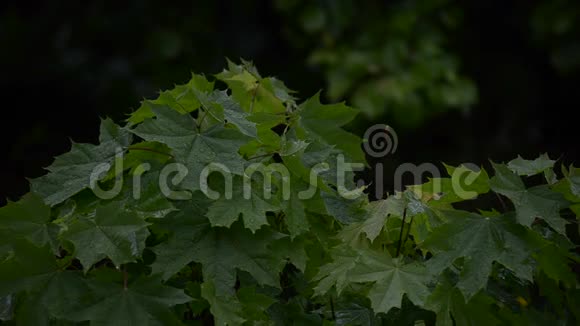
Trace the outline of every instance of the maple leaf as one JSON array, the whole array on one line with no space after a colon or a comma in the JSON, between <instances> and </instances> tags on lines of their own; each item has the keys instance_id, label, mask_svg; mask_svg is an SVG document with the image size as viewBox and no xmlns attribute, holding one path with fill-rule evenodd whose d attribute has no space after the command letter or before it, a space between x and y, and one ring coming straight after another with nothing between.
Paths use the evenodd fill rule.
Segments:
<instances>
[{"instance_id":1,"label":"maple leaf","mask_svg":"<svg viewBox=\"0 0 580 326\"><path fill-rule=\"evenodd\" d=\"M242 312L242 308L238 299L234 296L229 296L217 293L214 283L211 281L206 281L201 286L201 291L202 297L208 301L210 305L210 310L214 316L216 325L240 325L246 320L241 316Z\"/></svg>"},{"instance_id":2,"label":"maple leaf","mask_svg":"<svg viewBox=\"0 0 580 326\"><path fill-rule=\"evenodd\" d=\"M495 316L493 309L493 299L481 293L472 298L467 304L460 290L456 287L444 276L443 279L437 286L425 302L425 308L436 312L437 316L437 325L447 326L462 325L479 325L483 326L492 325L499 325L500 323Z\"/></svg>"},{"instance_id":3,"label":"maple leaf","mask_svg":"<svg viewBox=\"0 0 580 326\"><path fill-rule=\"evenodd\" d=\"M133 262L139 257L145 246L145 240L149 234L147 228L148 224L133 212L124 210L119 202L111 202L111 203L97 207L94 218L82 216L72 223L66 231L62 234L62 238L69 241L74 244L76 256L78 257L86 271L96 262L104 258L110 258L116 266L129 262Z\"/></svg>"},{"instance_id":4,"label":"maple leaf","mask_svg":"<svg viewBox=\"0 0 580 326\"><path fill-rule=\"evenodd\" d=\"M361 257L360 253L354 250L343 248L336 248L330 253L334 260L331 262L321 266L317 274L313 279L314 281L318 281L317 285L314 288L315 295L321 296L325 294L335 285L338 294L340 295L343 290L349 285L350 281L348 273L359 263Z\"/></svg>"},{"instance_id":5,"label":"maple leaf","mask_svg":"<svg viewBox=\"0 0 580 326\"><path fill-rule=\"evenodd\" d=\"M242 311L247 320L251 320L255 323L269 324L270 320L268 315L267 310L270 306L276 302L273 298L267 295L257 292L255 287L243 287L237 291L237 296L239 300L242 304Z\"/></svg>"},{"instance_id":6,"label":"maple leaf","mask_svg":"<svg viewBox=\"0 0 580 326\"><path fill-rule=\"evenodd\" d=\"M494 261L498 262L515 272L518 277L528 280L532 279L532 254L536 249L533 237L529 230L523 228L514 223L509 215L493 217L486 217L473 213L458 211L445 211L445 216L449 219L449 223L443 225L434 230L422 244L422 248L429 250L434 254L427 264L431 273L437 275L446 268L451 266L459 258L463 258L463 266L457 286L467 301L486 285Z\"/></svg>"},{"instance_id":7,"label":"maple leaf","mask_svg":"<svg viewBox=\"0 0 580 326\"><path fill-rule=\"evenodd\" d=\"M335 249L332 254L334 261L321 267L319 272L314 280L320 281L314 289L316 295L323 295L334 285L339 295L350 283L374 282L367 295L371 301L373 309L376 313L382 312L387 313L391 308L396 307L400 308L404 293L417 305L421 305L429 293L426 284L429 278L424 266L417 263L404 264L400 258L392 258L386 253L379 253L369 250L353 250L349 248L340 247Z\"/></svg>"},{"instance_id":8,"label":"maple leaf","mask_svg":"<svg viewBox=\"0 0 580 326\"><path fill-rule=\"evenodd\" d=\"M18 300L17 308L15 312L19 323L28 324L48 324L51 319L57 318L63 320L68 320L71 315L84 308L84 300L90 291L81 272L75 271L65 271L58 269L51 269L44 275L43 279L33 283L34 285L28 289L27 296Z\"/></svg>"},{"instance_id":9,"label":"maple leaf","mask_svg":"<svg viewBox=\"0 0 580 326\"><path fill-rule=\"evenodd\" d=\"M171 90L161 92L158 98L154 100L146 100L142 102L140 107L134 112L130 116L127 120L131 125L135 125L155 116L152 107L159 105L165 105L170 107L174 110L181 113L186 113L196 111L200 106L200 101L198 100L196 92L210 92L214 86L214 82L210 82L202 75L192 74L192 77L187 84L174 86L176 87Z\"/></svg>"},{"instance_id":10,"label":"maple leaf","mask_svg":"<svg viewBox=\"0 0 580 326\"><path fill-rule=\"evenodd\" d=\"M226 83L232 91L232 95L245 111L252 113L256 112L275 113L273 114L286 112L285 103L293 103L294 98L290 94L294 92L289 89L280 81L275 78L271 77L262 78L255 67L251 62L243 61L240 66L228 60L228 68L216 75L216 78Z\"/></svg>"},{"instance_id":11,"label":"maple leaf","mask_svg":"<svg viewBox=\"0 0 580 326\"><path fill-rule=\"evenodd\" d=\"M526 160L519 156L515 159L508 162L507 167L514 172L519 175L531 176L536 174L543 173L548 170L553 168L555 161L550 159L547 154L544 154L533 160Z\"/></svg>"},{"instance_id":12,"label":"maple leaf","mask_svg":"<svg viewBox=\"0 0 580 326\"><path fill-rule=\"evenodd\" d=\"M320 93L318 93L300 105L298 110L299 118L299 126L307 133L308 137L322 142L329 145L333 145L347 154L349 158L359 163L365 162L365 157L361 149L361 139L357 136L339 128L351 121L356 115L358 111L342 103L338 104L324 105L320 103Z\"/></svg>"},{"instance_id":13,"label":"maple leaf","mask_svg":"<svg viewBox=\"0 0 580 326\"><path fill-rule=\"evenodd\" d=\"M81 321L90 320L92 325L160 325L177 324L179 321L169 308L176 305L185 303L191 300L182 290L163 285L157 277L142 277L127 285L125 289L123 285L96 279L88 282L91 292L91 299L85 299L84 307L75 313L69 315L70 320Z\"/></svg>"},{"instance_id":14,"label":"maple leaf","mask_svg":"<svg viewBox=\"0 0 580 326\"><path fill-rule=\"evenodd\" d=\"M366 214L365 207L368 203L365 197L362 196L355 199L350 199L342 197L335 191L331 192L322 192L321 194L327 213L343 224L350 224L364 220Z\"/></svg>"},{"instance_id":15,"label":"maple leaf","mask_svg":"<svg viewBox=\"0 0 580 326\"><path fill-rule=\"evenodd\" d=\"M553 191L546 185L542 185L529 188L526 188L520 177L508 169L505 165L499 164L493 164L496 174L490 181L490 186L494 191L507 197L511 200L515 207L517 221L521 224L530 227L536 218L540 218L544 220L559 233L565 234L565 228L566 220L560 216L560 210L567 207L568 203L561 194Z\"/></svg>"},{"instance_id":16,"label":"maple leaf","mask_svg":"<svg viewBox=\"0 0 580 326\"><path fill-rule=\"evenodd\" d=\"M425 184L408 186L407 189L411 190L416 194L418 198L427 198L431 199L429 203L431 206L444 207L450 207L448 204L476 198L479 195L489 192L489 177L486 171L482 168L476 171L464 165L456 167L444 164L447 171L450 176L449 178L431 178Z\"/></svg>"},{"instance_id":17,"label":"maple leaf","mask_svg":"<svg viewBox=\"0 0 580 326\"><path fill-rule=\"evenodd\" d=\"M235 182L231 200L222 196L211 205L206 215L213 226L218 226L229 227L242 215L244 226L254 233L264 225L268 224L266 217L266 212L271 211L277 211L281 209L278 206L271 203L271 200L264 200L260 194L261 190L257 185L253 185L250 193L249 198L245 198L243 186L239 183Z\"/></svg>"},{"instance_id":18,"label":"maple leaf","mask_svg":"<svg viewBox=\"0 0 580 326\"><path fill-rule=\"evenodd\" d=\"M198 92L196 93L202 104L206 109L211 111L220 121L224 121L237 127L240 132L245 135L253 138L257 137L256 123L249 121L248 118L249 114L244 111L227 93L227 91L221 91L217 90L209 94L205 94Z\"/></svg>"},{"instance_id":19,"label":"maple leaf","mask_svg":"<svg viewBox=\"0 0 580 326\"><path fill-rule=\"evenodd\" d=\"M153 248L157 258L152 267L154 273L160 273L165 280L173 275L190 262L194 261L202 264L204 280L213 280L220 293L231 293L235 282L236 268L250 273L260 284L278 287L278 274L283 266L280 262L285 262L286 258L272 252L268 249L270 244L282 236L267 230L260 230L253 234L238 223L234 223L230 228L212 227L205 217L209 203L200 195L195 195L197 199L184 204L180 211L170 214L160 224L173 233L166 242Z\"/></svg>"},{"instance_id":20,"label":"maple leaf","mask_svg":"<svg viewBox=\"0 0 580 326\"><path fill-rule=\"evenodd\" d=\"M280 156L289 156L294 155L305 150L305 149L311 144L307 142L302 140L293 140L285 138L283 138L282 141L281 148L279 152Z\"/></svg>"},{"instance_id":21,"label":"maple leaf","mask_svg":"<svg viewBox=\"0 0 580 326\"><path fill-rule=\"evenodd\" d=\"M51 279L59 267L55 258L48 246L38 247L26 240L15 240L12 244L14 255L8 259L0 262L0 296L23 291L29 291L41 286Z\"/></svg>"},{"instance_id":22,"label":"maple leaf","mask_svg":"<svg viewBox=\"0 0 580 326\"><path fill-rule=\"evenodd\" d=\"M183 187L193 191L201 188L199 179L202 169L212 163L220 163L227 167L231 173L242 175L244 162L238 151L245 142L244 136L236 130L226 128L219 124L213 126L201 132L197 129L195 120L187 114L181 114L166 107L157 107L152 109L156 115L156 119L148 119L131 131L145 140L163 143L173 149L176 161L185 165L188 170L187 175L183 181Z\"/></svg>"},{"instance_id":23,"label":"maple leaf","mask_svg":"<svg viewBox=\"0 0 580 326\"><path fill-rule=\"evenodd\" d=\"M360 236L364 233L368 239L372 242L376 239L383 230L389 217L394 216L400 217L403 215L403 211L406 205L406 201L404 199L393 196L389 196L387 199L371 202L365 207L366 211L366 219L361 222L356 222L349 225L344 228L338 236L344 240L352 244L356 243L360 238Z\"/></svg>"},{"instance_id":24,"label":"maple leaf","mask_svg":"<svg viewBox=\"0 0 580 326\"><path fill-rule=\"evenodd\" d=\"M400 309L404 294L416 305L422 305L429 294L429 291L426 285L429 279L425 266L417 262L405 264L401 258L391 258L385 253L378 253L369 251L365 251L360 260L354 268L349 271L348 275L351 282L374 282L367 295L371 302L373 310L377 313L381 312L386 313L392 308L396 307Z\"/></svg>"},{"instance_id":25,"label":"maple leaf","mask_svg":"<svg viewBox=\"0 0 580 326\"><path fill-rule=\"evenodd\" d=\"M0 209L0 231L5 232L6 240L10 239L7 243L13 241L14 237L24 238L39 246L50 244L54 252L58 246L55 237L58 231L58 227L54 224L50 224L50 209L39 196L33 193L29 193L22 198L17 202L11 202Z\"/></svg>"},{"instance_id":26,"label":"maple leaf","mask_svg":"<svg viewBox=\"0 0 580 326\"><path fill-rule=\"evenodd\" d=\"M71 151L55 158L55 161L47 169L50 173L35 179L31 180L31 190L41 195L44 200L48 205L53 206L62 202L84 189L89 187L91 176L97 167L103 164L111 164L119 151L124 151L130 144L132 139L131 135L127 130L116 125L109 118L101 121L100 145L86 144L79 144L73 143Z\"/></svg>"}]
</instances>

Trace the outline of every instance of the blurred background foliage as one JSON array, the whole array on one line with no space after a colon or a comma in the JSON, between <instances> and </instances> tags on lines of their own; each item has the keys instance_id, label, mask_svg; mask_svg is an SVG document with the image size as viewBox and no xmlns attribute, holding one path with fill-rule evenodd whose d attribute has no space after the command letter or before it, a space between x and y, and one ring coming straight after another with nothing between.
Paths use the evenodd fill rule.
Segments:
<instances>
[{"instance_id":1,"label":"blurred background foliage","mask_svg":"<svg viewBox=\"0 0 580 326\"><path fill-rule=\"evenodd\" d=\"M368 122L383 119L403 128L417 128L426 120L438 113L449 110L467 110L476 102L477 92L474 83L468 78L461 75L457 56L446 48L448 35L461 26L462 12L448 1L394 2L369 2L364 6L357 5L357 1L346 0L330 1L315 1L277 0L276 6L290 22L294 16L298 26L285 28L285 34L294 46L308 47L313 49L307 60L308 64L321 67L325 77L328 99L333 102L345 99L361 110Z\"/></svg>"},{"instance_id":2,"label":"blurred background foliage","mask_svg":"<svg viewBox=\"0 0 580 326\"><path fill-rule=\"evenodd\" d=\"M544 151L569 163L580 158L576 121L572 113L580 102L580 2L574 0L504 1L401 0L393 1L318 0L186 1L158 2L141 0L80 2L62 0L33 4L5 0L0 6L0 87L2 91L2 114L0 132L4 144L0 177L0 205L6 197L16 199L28 189L25 177L38 177L55 156L69 150L71 137L75 142L96 142L100 117L109 116L119 121L138 107L141 99L154 97L160 91L188 81L192 71L209 75L220 72L226 65L226 58L236 61L240 58L252 60L264 76L276 76L305 99L321 89L327 102L345 101L363 112L349 128L362 136L367 128L376 123L390 124L399 133L399 148L384 161L392 167L402 162L486 163L489 158L498 161L512 159L518 154L531 158Z\"/></svg>"}]
</instances>

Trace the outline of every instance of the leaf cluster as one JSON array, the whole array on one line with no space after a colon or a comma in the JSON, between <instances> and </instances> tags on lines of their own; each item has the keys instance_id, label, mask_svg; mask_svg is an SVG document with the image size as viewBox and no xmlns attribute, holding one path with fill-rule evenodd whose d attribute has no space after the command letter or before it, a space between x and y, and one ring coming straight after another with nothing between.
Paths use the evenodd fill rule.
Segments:
<instances>
[{"instance_id":1,"label":"leaf cluster","mask_svg":"<svg viewBox=\"0 0 580 326\"><path fill-rule=\"evenodd\" d=\"M318 95L298 104L295 93L274 77L262 77L250 61L237 64L228 61L228 68L211 78L194 74L190 82L162 92L156 100L146 100L121 126L108 119L102 120L100 144L73 144L70 152L57 157L45 176L32 180L30 193L0 209L0 319L8 324L57 325L79 324L104 325L192 325L214 323L220 325L360 325L424 323L442 325L525 325L548 322L571 325L580 321L578 269L578 217L580 213L580 170L571 166L555 173L554 162L544 155L535 160L516 159L506 164L493 164L493 171L446 166L450 177L437 178L377 201L369 202L362 189L355 186L352 173L347 174L345 186L338 182L337 161L364 162L360 138L340 128L354 118L358 111L343 104L321 104ZM461 210L461 202L473 202L490 195L503 204L501 210ZM187 173L166 175L167 166L185 166ZM329 166L314 175L315 189L311 172L323 161ZM206 167L214 166L217 170L203 176ZM252 174L256 166L265 168Z\"/></svg>"}]
</instances>

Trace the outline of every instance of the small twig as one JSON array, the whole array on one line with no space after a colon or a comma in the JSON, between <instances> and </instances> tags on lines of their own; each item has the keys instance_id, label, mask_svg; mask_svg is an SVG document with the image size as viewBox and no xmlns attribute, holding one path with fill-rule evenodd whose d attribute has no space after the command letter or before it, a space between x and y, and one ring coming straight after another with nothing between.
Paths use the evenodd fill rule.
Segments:
<instances>
[{"instance_id":1,"label":"small twig","mask_svg":"<svg viewBox=\"0 0 580 326\"><path fill-rule=\"evenodd\" d=\"M128 274L126 270L126 266L123 266L123 272L122 270L123 276L123 289L126 290L128 289Z\"/></svg>"},{"instance_id":2,"label":"small twig","mask_svg":"<svg viewBox=\"0 0 580 326\"><path fill-rule=\"evenodd\" d=\"M405 206L403 213L401 228L399 236L399 240L397 249L396 253L396 257L398 257L399 256L403 240L402 238L403 234L404 227L406 218L406 210L407 208Z\"/></svg>"}]
</instances>

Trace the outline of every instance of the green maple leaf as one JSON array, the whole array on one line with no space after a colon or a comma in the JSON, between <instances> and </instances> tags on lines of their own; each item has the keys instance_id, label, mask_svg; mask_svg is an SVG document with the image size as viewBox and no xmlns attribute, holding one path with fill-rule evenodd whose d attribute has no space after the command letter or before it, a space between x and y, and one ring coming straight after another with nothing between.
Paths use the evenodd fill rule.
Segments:
<instances>
[{"instance_id":1,"label":"green maple leaf","mask_svg":"<svg viewBox=\"0 0 580 326\"><path fill-rule=\"evenodd\" d=\"M119 150L123 151L130 145L132 138L129 132L113 123L112 120L106 119L101 121L100 145L86 144L79 144L73 143L71 151L55 158L55 161L47 169L50 173L35 179L31 180L31 190L41 195L44 200L48 205L53 206L60 203L90 186L90 180L91 176L97 167L103 164L111 164Z\"/></svg>"},{"instance_id":2,"label":"green maple leaf","mask_svg":"<svg viewBox=\"0 0 580 326\"><path fill-rule=\"evenodd\" d=\"M463 258L463 266L457 287L468 301L480 290L485 287L492 268L493 261L498 262L515 272L518 277L528 280L532 279L531 255L537 249L531 232L513 222L511 216L486 217L473 213L458 211L445 211L445 216L451 221L434 230L428 238L422 243L422 248L432 252L433 256L427 264L431 273L436 275L454 263L459 258Z\"/></svg>"},{"instance_id":3,"label":"green maple leaf","mask_svg":"<svg viewBox=\"0 0 580 326\"><path fill-rule=\"evenodd\" d=\"M335 285L338 294L340 295L345 288L350 284L349 272L360 262L361 256L360 252L347 247L339 247L333 249L331 253L333 260L332 262L321 266L318 273L313 279L314 281L318 281L317 285L314 288L315 295L322 296L326 294Z\"/></svg>"},{"instance_id":4,"label":"green maple leaf","mask_svg":"<svg viewBox=\"0 0 580 326\"><path fill-rule=\"evenodd\" d=\"M284 113L286 110L285 104L293 104L294 99L290 94L294 92L289 90L283 83L275 78L271 77L262 78L253 64L249 62L242 60L242 64L238 65L228 60L228 69L216 75L216 78L225 82L232 91L232 95L245 111L252 113L258 112L271 113Z\"/></svg>"},{"instance_id":5,"label":"green maple leaf","mask_svg":"<svg viewBox=\"0 0 580 326\"><path fill-rule=\"evenodd\" d=\"M125 169L132 169L128 173L118 195L112 199L124 207L122 208L136 213L143 219L152 218L162 218L170 212L176 209L160 186L161 172L165 166L166 160L160 161L149 161L148 158L160 156L158 153L145 152L147 155L132 156L130 152L126 157L124 165ZM83 207L87 208L89 205L79 204L75 208ZM94 205L98 204L97 198L92 197ZM142 153L145 151L136 151ZM142 162L140 158L144 158ZM141 164L149 164L148 166ZM78 195L75 199L79 199Z\"/></svg>"},{"instance_id":6,"label":"green maple leaf","mask_svg":"<svg viewBox=\"0 0 580 326\"><path fill-rule=\"evenodd\" d=\"M248 118L249 114L244 111L227 93L227 91L221 91L217 90L209 94L197 93L197 96L200 100L202 104L206 109L211 111L220 121L225 121L237 127L240 132L245 135L253 138L257 137L256 123L249 121Z\"/></svg>"},{"instance_id":7,"label":"green maple leaf","mask_svg":"<svg viewBox=\"0 0 580 326\"><path fill-rule=\"evenodd\" d=\"M230 227L241 215L245 226L253 232L255 232L263 226L268 224L266 217L266 212L281 210L278 206L272 204L270 200L263 199L260 192L262 191L258 185L254 184L248 198L244 198L244 193L243 186L239 183L234 182L234 186L232 198L227 200L225 196L222 196L211 205L206 215L213 226L217 226Z\"/></svg>"},{"instance_id":8,"label":"green maple leaf","mask_svg":"<svg viewBox=\"0 0 580 326\"><path fill-rule=\"evenodd\" d=\"M417 305L421 305L429 293L426 284L429 278L424 266L417 263L404 264L402 259L392 258L386 253L380 253L369 250L355 250L344 247L334 249L332 254L334 261L321 267L314 280L320 281L314 289L316 295L323 295L334 285L339 295L350 283L374 282L367 295L371 302L373 309L376 313L382 312L387 313L391 308L396 307L400 308L404 293Z\"/></svg>"},{"instance_id":9,"label":"green maple leaf","mask_svg":"<svg viewBox=\"0 0 580 326\"><path fill-rule=\"evenodd\" d=\"M251 320L254 323L260 323L269 324L269 317L267 314L267 310L270 306L276 302L272 297L262 294L257 292L255 287L243 287L237 291L237 296L239 300L243 306L242 311L247 320Z\"/></svg>"},{"instance_id":10,"label":"green maple leaf","mask_svg":"<svg viewBox=\"0 0 580 326\"><path fill-rule=\"evenodd\" d=\"M547 154L544 154L533 160L526 160L519 156L515 159L508 162L507 167L515 173L521 176L523 175L530 176L545 172L548 170L553 168L555 161L550 159Z\"/></svg>"},{"instance_id":11,"label":"green maple leaf","mask_svg":"<svg viewBox=\"0 0 580 326\"><path fill-rule=\"evenodd\" d=\"M105 258L110 258L116 266L126 263L135 261L139 257L145 246L145 240L149 234L147 228L148 224L135 213L124 210L120 203L113 202L106 205L97 207L94 218L82 216L72 223L66 231L62 234L62 238L69 241L75 245L75 253L86 271L96 262Z\"/></svg>"},{"instance_id":12,"label":"green maple leaf","mask_svg":"<svg viewBox=\"0 0 580 326\"><path fill-rule=\"evenodd\" d=\"M406 205L406 201L404 199L393 196L389 196L387 199L371 202L365 207L366 213L366 219L361 222L356 222L349 225L344 228L338 236L344 240L354 245L359 240L361 235L364 233L368 239L372 242L376 239L383 230L389 217L394 216L400 217L403 215L403 211Z\"/></svg>"},{"instance_id":13,"label":"green maple leaf","mask_svg":"<svg viewBox=\"0 0 580 326\"><path fill-rule=\"evenodd\" d=\"M567 207L568 203L561 194L553 191L546 185L541 185L526 189L526 188L520 177L508 169L505 165L499 164L493 164L496 174L490 181L490 186L494 191L507 197L511 200L515 207L517 221L521 224L530 227L536 218L540 218L544 220L559 233L565 234L565 230L566 220L560 216L560 210Z\"/></svg>"},{"instance_id":14,"label":"green maple leaf","mask_svg":"<svg viewBox=\"0 0 580 326\"><path fill-rule=\"evenodd\" d=\"M567 200L573 203L580 203L580 168L575 168L572 164L568 169L564 166L562 166L562 173L564 177L553 185L552 189L557 192L561 193Z\"/></svg>"},{"instance_id":15,"label":"green maple leaf","mask_svg":"<svg viewBox=\"0 0 580 326\"><path fill-rule=\"evenodd\" d=\"M299 270L305 272L308 258L306 251L307 239L305 236L291 238L291 236L283 235L279 235L276 239L272 241L268 247L271 253L272 258L272 264L276 266L276 269L282 270L288 263L292 263Z\"/></svg>"},{"instance_id":16,"label":"green maple leaf","mask_svg":"<svg viewBox=\"0 0 580 326\"><path fill-rule=\"evenodd\" d=\"M145 140L163 143L173 149L176 161L185 165L188 170L187 175L183 181L183 186L191 190L200 189L199 177L202 170L211 163L220 163L229 169L231 173L242 175L244 162L238 151L245 142L245 137L236 130L226 128L219 124L212 126L201 132L197 129L195 120L187 114L181 114L166 107L152 108L156 115L156 119L148 119L131 131Z\"/></svg>"},{"instance_id":17,"label":"green maple leaf","mask_svg":"<svg viewBox=\"0 0 580 326\"><path fill-rule=\"evenodd\" d=\"M568 264L570 263L569 254L573 247L572 245L556 244L552 242L544 241L542 240L542 244L541 249L534 256L539 265L539 269L543 271L547 276L557 281L572 287L576 284L576 274L569 268Z\"/></svg>"},{"instance_id":18,"label":"green maple leaf","mask_svg":"<svg viewBox=\"0 0 580 326\"><path fill-rule=\"evenodd\" d=\"M351 121L356 115L358 111L342 103L338 104L324 105L320 103L320 93L318 93L300 105L298 110L299 126L308 134L303 138L317 140L329 145L333 145L344 152L348 157L358 163L365 162L365 157L361 149L361 139L357 136L339 128Z\"/></svg>"},{"instance_id":19,"label":"green maple leaf","mask_svg":"<svg viewBox=\"0 0 580 326\"><path fill-rule=\"evenodd\" d=\"M427 299L425 303L425 308L436 312L437 316L436 322L438 326L471 325L480 325L484 326L491 325L498 325L499 323L493 310L493 299L481 293L472 298L467 304L460 290L456 287L444 277Z\"/></svg>"},{"instance_id":20,"label":"green maple leaf","mask_svg":"<svg viewBox=\"0 0 580 326\"><path fill-rule=\"evenodd\" d=\"M43 324L47 324L50 319L57 318L63 320L69 319L70 315L84 308L85 300L90 292L90 290L80 272L56 270L51 273L47 274L45 279L41 284L40 282L30 289L26 296L21 295L15 313L14 319L25 324L30 324L34 325Z\"/></svg>"},{"instance_id":21,"label":"green maple leaf","mask_svg":"<svg viewBox=\"0 0 580 326\"><path fill-rule=\"evenodd\" d=\"M168 308L191 301L190 297L184 294L183 290L163 285L158 278L142 277L125 287L120 284L98 280L93 280L88 283L92 293L91 298L86 300L84 307L75 313L68 315L70 319L77 321L91 321L91 325L176 325L180 319Z\"/></svg>"},{"instance_id":22,"label":"green maple leaf","mask_svg":"<svg viewBox=\"0 0 580 326\"><path fill-rule=\"evenodd\" d=\"M239 223L234 223L230 228L212 227L205 216L209 202L199 194L196 199L182 204L181 211L172 213L161 221L159 225L173 232L167 242L152 248L158 259L152 264L153 272L161 274L164 279L171 277L190 262L194 261L202 264L202 269L205 281L213 280L220 293L231 293L235 284L236 268L250 273L260 284L278 287L278 277L286 258L269 250L269 245L282 236L267 230L262 230L252 233Z\"/></svg>"},{"instance_id":23,"label":"green maple leaf","mask_svg":"<svg viewBox=\"0 0 580 326\"><path fill-rule=\"evenodd\" d=\"M412 218L413 222L409 220L410 226L410 233L413 237L415 243L420 244L430 235L432 231L441 225L446 221L445 215L441 213L441 209L448 207L444 203L440 208L440 205L437 201L432 198L417 198L416 193L412 191L406 191L404 195L408 202L406 214L407 218Z\"/></svg>"},{"instance_id":24,"label":"green maple leaf","mask_svg":"<svg viewBox=\"0 0 580 326\"><path fill-rule=\"evenodd\" d=\"M152 248L157 258L152 266L154 274L159 274L165 279L169 278L191 262L201 263L205 286L208 286L204 296L210 303L214 316L220 320L239 321L242 309L234 295L234 286L236 281L237 269L247 272L260 284L279 287L279 274L287 263L290 242L283 244L277 240L283 240L282 236L267 230L260 230L253 234L238 222L233 224L231 228L211 227L209 222L204 216L209 204L207 199L197 195L196 200L181 204L181 211L172 213L160 222L159 226L170 230L171 234L166 242ZM270 246L277 248L271 251Z\"/></svg>"},{"instance_id":25,"label":"green maple leaf","mask_svg":"<svg viewBox=\"0 0 580 326\"><path fill-rule=\"evenodd\" d=\"M148 142L144 141L131 145L128 149L128 153L124 156L123 167L126 170L130 170L134 173L143 163L160 164L165 164L173 157L170 149L164 144L156 142ZM114 174L109 177L114 177Z\"/></svg>"},{"instance_id":26,"label":"green maple leaf","mask_svg":"<svg viewBox=\"0 0 580 326\"><path fill-rule=\"evenodd\" d=\"M364 195L355 199L350 199L340 196L337 192L333 191L334 192L321 192L321 196L324 202L327 214L333 216L335 219L344 224L350 224L364 220L366 213L365 209L368 202Z\"/></svg>"},{"instance_id":27,"label":"green maple leaf","mask_svg":"<svg viewBox=\"0 0 580 326\"><path fill-rule=\"evenodd\" d=\"M373 310L377 313L386 313L394 307L401 308L401 304L404 294L416 305L422 305L429 294L429 291L426 285L429 279L425 266L416 262L405 264L401 258L391 258L385 253L378 253L370 251L365 251L353 269L348 272L349 282L374 282L367 295L371 302Z\"/></svg>"},{"instance_id":28,"label":"green maple leaf","mask_svg":"<svg viewBox=\"0 0 580 326\"><path fill-rule=\"evenodd\" d=\"M239 289L236 296L225 296L220 294L217 290L213 281L205 282L201 285L201 294L210 304L210 310L213 314L216 325L240 325L247 321L254 325L269 325L270 323L267 313L267 309L276 301L268 296L256 292L256 288L244 287Z\"/></svg>"},{"instance_id":29,"label":"green maple leaf","mask_svg":"<svg viewBox=\"0 0 580 326\"><path fill-rule=\"evenodd\" d=\"M204 75L192 74L192 78L187 84L174 86L176 87L171 90L161 92L158 98L154 100L145 100L137 110L131 114L127 121L131 124L135 125L155 116L154 112L151 109L157 105L165 105L170 107L180 113L188 113L194 111L200 107L200 102L197 97L196 92L209 92L213 90L214 84L213 82L209 82Z\"/></svg>"},{"instance_id":30,"label":"green maple leaf","mask_svg":"<svg viewBox=\"0 0 580 326\"><path fill-rule=\"evenodd\" d=\"M50 244L54 251L57 247L55 236L58 231L56 225L50 224L50 209L39 196L33 193L29 193L17 202L11 202L0 209L0 232L5 233L5 240L16 238L24 238L39 246ZM12 241L6 241L7 244Z\"/></svg>"},{"instance_id":31,"label":"green maple leaf","mask_svg":"<svg viewBox=\"0 0 580 326\"><path fill-rule=\"evenodd\" d=\"M568 181L570 188L571 193L578 199L580 199L580 169L576 168L572 165L567 169L563 168L563 173L566 180Z\"/></svg>"},{"instance_id":32,"label":"green maple leaf","mask_svg":"<svg viewBox=\"0 0 580 326\"><path fill-rule=\"evenodd\" d=\"M28 241L24 240L15 240L12 244L14 255L8 259L0 262L0 296L23 291L30 291L42 286L53 277L59 268L56 260L50 249L46 246L40 247L34 245Z\"/></svg>"},{"instance_id":33,"label":"green maple leaf","mask_svg":"<svg viewBox=\"0 0 580 326\"><path fill-rule=\"evenodd\" d=\"M414 192L420 198L425 198L429 197L431 200L430 205L440 207L450 207L447 204L458 202L475 198L479 195L489 192L489 177L486 171L482 167L479 171L475 171L463 165L456 167L450 166L445 164L445 167L451 178L431 178L425 184L408 186L407 188Z\"/></svg>"},{"instance_id":34,"label":"green maple leaf","mask_svg":"<svg viewBox=\"0 0 580 326\"><path fill-rule=\"evenodd\" d=\"M282 140L281 147L278 153L282 156L289 156L294 155L305 150L305 149L311 144L307 142L302 140L294 140L283 138Z\"/></svg>"},{"instance_id":35,"label":"green maple leaf","mask_svg":"<svg viewBox=\"0 0 580 326\"><path fill-rule=\"evenodd\" d=\"M235 296L229 296L218 293L214 284L212 281L206 281L201 286L201 291L202 297L206 299L210 304L210 310L214 317L216 325L240 325L246 320L240 315L242 314L240 302Z\"/></svg>"}]
</instances>

